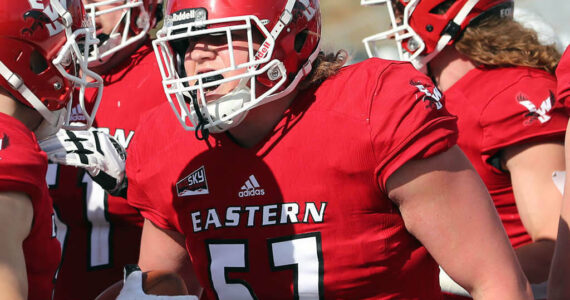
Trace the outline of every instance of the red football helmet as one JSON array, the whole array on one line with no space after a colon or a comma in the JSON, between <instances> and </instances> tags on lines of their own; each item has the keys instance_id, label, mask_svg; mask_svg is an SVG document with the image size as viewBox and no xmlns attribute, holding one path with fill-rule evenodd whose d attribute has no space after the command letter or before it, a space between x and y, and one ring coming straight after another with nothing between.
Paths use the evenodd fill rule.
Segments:
<instances>
[{"instance_id":1,"label":"red football helmet","mask_svg":"<svg viewBox=\"0 0 570 300\"><path fill-rule=\"evenodd\" d=\"M91 53L89 58L90 66L98 65L106 62L111 58L113 54L142 39L147 35L148 31L156 25L157 21L157 14L161 16L162 12L157 0L120 0L88 1L84 0L87 13L95 28L98 29L96 20L98 16L118 12L122 14L114 26L112 32L103 34L98 33L100 44L96 46Z\"/></svg>"},{"instance_id":2,"label":"red football helmet","mask_svg":"<svg viewBox=\"0 0 570 300\"><path fill-rule=\"evenodd\" d=\"M453 1L447 0L361 0L361 5L371 5L386 4L393 29L363 39L369 57L377 56L377 51L376 43L383 40L392 39L396 41L399 54L401 60L411 61L417 69L423 69L429 61L447 45L451 45L464 29L475 19L485 14L496 14L502 17L512 17L514 0L457 0ZM445 4L450 6L446 9L441 9ZM397 8L403 8L402 12Z\"/></svg>"},{"instance_id":3,"label":"red football helmet","mask_svg":"<svg viewBox=\"0 0 570 300\"><path fill-rule=\"evenodd\" d=\"M161 71L165 93L182 125L187 130L208 130L212 132L221 132L238 125L250 109L289 94L310 71L313 63L320 50L320 8L318 0L252 0L248 1L222 0L201 1L197 0L170 0L167 4L167 14L163 27L157 34L157 38L153 43ZM217 44L228 44L232 64L223 70L211 70L197 74L187 74L184 65L185 54L188 50L188 41L214 35ZM249 58L246 63L236 63L234 59L235 48L231 47L232 37L240 34L247 38ZM204 90L212 89L230 81L240 82L235 89L216 100L206 103ZM252 45L255 37L260 38L260 48L255 50ZM263 86L265 90L256 89L256 84ZM235 76L237 70L240 75Z\"/></svg>"},{"instance_id":4,"label":"red football helmet","mask_svg":"<svg viewBox=\"0 0 570 300\"><path fill-rule=\"evenodd\" d=\"M77 43L80 43L87 47L96 42L93 29L86 28L85 14L81 0L29 0L15 1L1 0L0 17L0 85L20 102L38 111L45 120L37 133L40 137L53 133L62 126L72 129L82 129L90 126L97 108L102 93L102 78L88 69L85 57ZM69 121L69 109L72 93L79 96L76 103L80 105L88 124L80 126L70 126ZM98 96L90 115L86 113L84 97L86 87L98 89Z\"/></svg>"}]
</instances>

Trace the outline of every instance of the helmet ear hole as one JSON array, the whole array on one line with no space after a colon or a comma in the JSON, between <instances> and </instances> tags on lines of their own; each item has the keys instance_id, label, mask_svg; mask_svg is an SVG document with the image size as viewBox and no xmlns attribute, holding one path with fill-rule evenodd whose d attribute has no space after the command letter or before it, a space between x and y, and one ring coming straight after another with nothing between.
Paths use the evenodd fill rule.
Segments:
<instances>
[{"instance_id":1,"label":"helmet ear hole","mask_svg":"<svg viewBox=\"0 0 570 300\"><path fill-rule=\"evenodd\" d=\"M295 51L298 53L300 53L304 45L308 35L308 29L307 31L306 29L302 31L295 36L294 47Z\"/></svg>"},{"instance_id":2,"label":"helmet ear hole","mask_svg":"<svg viewBox=\"0 0 570 300\"><path fill-rule=\"evenodd\" d=\"M30 70L36 74L40 74L45 71L48 67L48 63L45 59L38 51L35 50L31 52L30 57L30 62L29 60L30 66Z\"/></svg>"},{"instance_id":3,"label":"helmet ear hole","mask_svg":"<svg viewBox=\"0 0 570 300\"><path fill-rule=\"evenodd\" d=\"M446 0L448 1L444 1L430 10L430 13L434 14L441 15L445 14L449 9L456 1L457 0Z\"/></svg>"}]
</instances>

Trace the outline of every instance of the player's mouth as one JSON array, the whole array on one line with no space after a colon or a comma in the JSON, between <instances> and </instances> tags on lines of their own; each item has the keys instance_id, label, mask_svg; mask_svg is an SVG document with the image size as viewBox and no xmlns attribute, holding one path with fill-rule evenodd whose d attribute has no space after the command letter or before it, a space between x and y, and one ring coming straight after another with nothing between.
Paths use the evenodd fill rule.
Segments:
<instances>
[{"instance_id":1,"label":"player's mouth","mask_svg":"<svg viewBox=\"0 0 570 300\"><path fill-rule=\"evenodd\" d=\"M96 33L97 40L98 38L99 40L99 46L103 45L110 37L108 34L103 33L103 31L102 30L98 30Z\"/></svg>"},{"instance_id":2,"label":"player's mouth","mask_svg":"<svg viewBox=\"0 0 570 300\"><path fill-rule=\"evenodd\" d=\"M223 80L225 78L221 75L214 75L212 76L205 77L202 79L202 83L205 85L212 82ZM220 87L220 84L217 85L216 85L205 87L203 89L206 96L210 95Z\"/></svg>"}]
</instances>

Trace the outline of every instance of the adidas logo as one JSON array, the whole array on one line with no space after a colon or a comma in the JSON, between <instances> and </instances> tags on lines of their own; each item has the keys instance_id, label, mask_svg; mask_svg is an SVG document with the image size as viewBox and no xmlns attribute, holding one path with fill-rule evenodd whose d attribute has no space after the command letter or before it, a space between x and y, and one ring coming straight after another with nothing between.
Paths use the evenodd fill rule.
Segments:
<instances>
[{"instance_id":1,"label":"adidas logo","mask_svg":"<svg viewBox=\"0 0 570 300\"><path fill-rule=\"evenodd\" d=\"M71 112L70 121L86 121L86 118L80 106L81 105L76 105L76 106L72 108Z\"/></svg>"},{"instance_id":2,"label":"adidas logo","mask_svg":"<svg viewBox=\"0 0 570 300\"><path fill-rule=\"evenodd\" d=\"M259 184L256 179L254 175L250 175L248 179L242 187L238 195L241 198L245 197L260 196L265 194L265 193L264 189L261 189Z\"/></svg>"}]
</instances>

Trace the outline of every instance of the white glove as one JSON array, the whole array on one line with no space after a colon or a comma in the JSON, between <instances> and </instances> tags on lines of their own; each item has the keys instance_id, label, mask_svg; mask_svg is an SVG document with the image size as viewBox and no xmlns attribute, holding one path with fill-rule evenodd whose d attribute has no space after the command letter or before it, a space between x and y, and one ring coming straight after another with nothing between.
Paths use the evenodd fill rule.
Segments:
<instances>
[{"instance_id":1,"label":"white glove","mask_svg":"<svg viewBox=\"0 0 570 300\"><path fill-rule=\"evenodd\" d=\"M198 297L192 295L180 296L168 296L150 295L146 294L143 290L142 282L142 278L143 272L136 266L131 265L124 268L125 276L123 286L116 300L199 300Z\"/></svg>"},{"instance_id":2,"label":"white glove","mask_svg":"<svg viewBox=\"0 0 570 300\"><path fill-rule=\"evenodd\" d=\"M72 131L61 129L55 134L46 139L39 142L40 146L47 154L49 160L58 164L73 166L85 169L96 183L97 183L112 195L119 195L126 192L125 164L126 152L124 148L111 136L94 128L88 130Z\"/></svg>"}]
</instances>

